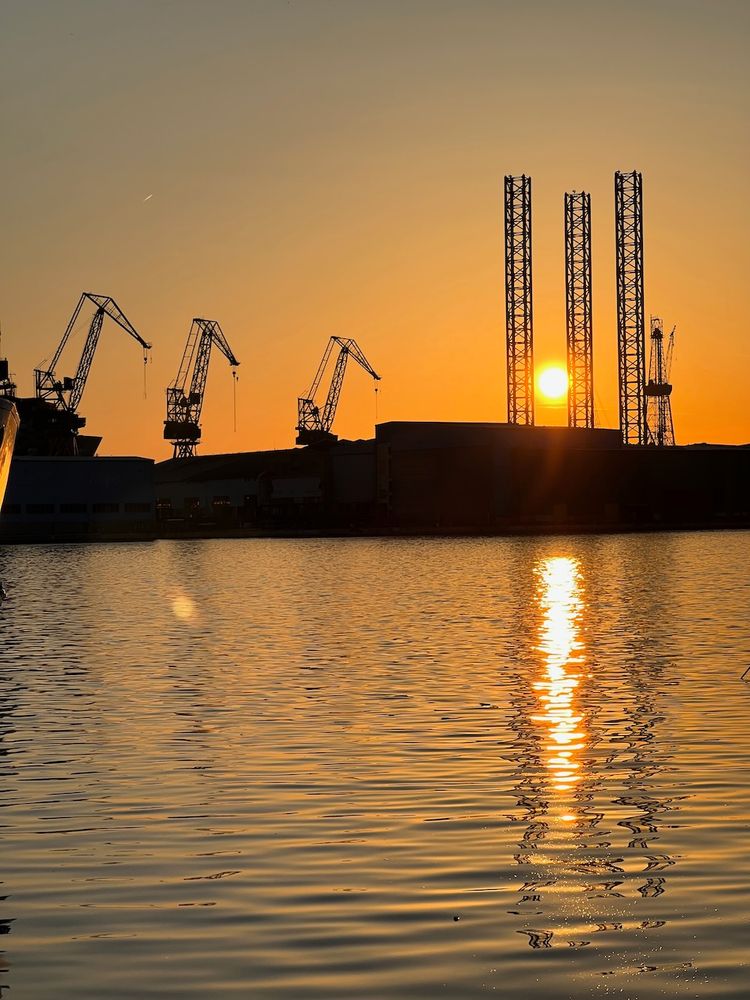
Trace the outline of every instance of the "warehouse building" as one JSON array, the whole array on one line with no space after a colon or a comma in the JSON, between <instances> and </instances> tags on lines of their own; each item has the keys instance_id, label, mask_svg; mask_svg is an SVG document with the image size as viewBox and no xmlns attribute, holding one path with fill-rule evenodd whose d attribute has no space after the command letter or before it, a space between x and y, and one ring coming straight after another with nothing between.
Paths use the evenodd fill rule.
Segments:
<instances>
[{"instance_id":1,"label":"warehouse building","mask_svg":"<svg viewBox=\"0 0 750 1000\"><path fill-rule=\"evenodd\" d=\"M123 457L40 457L16 456L13 460L0 523L0 542L48 542L151 539L155 537L156 526L154 504L154 463L151 459Z\"/></svg>"}]
</instances>

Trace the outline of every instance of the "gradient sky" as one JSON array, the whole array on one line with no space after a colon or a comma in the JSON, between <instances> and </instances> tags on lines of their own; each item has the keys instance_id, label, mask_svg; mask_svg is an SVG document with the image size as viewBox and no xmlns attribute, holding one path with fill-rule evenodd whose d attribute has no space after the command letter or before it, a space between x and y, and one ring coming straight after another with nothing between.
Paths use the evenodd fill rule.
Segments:
<instances>
[{"instance_id":1,"label":"gradient sky","mask_svg":"<svg viewBox=\"0 0 750 1000\"><path fill-rule=\"evenodd\" d=\"M165 387L174 376L193 315L218 318L240 362L237 433L232 432L231 373L222 356L214 356L204 410L202 452L289 446L293 443L297 396L307 389L329 334L355 337L380 375L379 419L504 420L506 416L501 188L505 172L533 175L536 363L565 361L563 192L583 188L592 194L595 382L598 424L617 424L613 171L638 169L644 174L646 310L677 326L673 404L677 441L750 441L747 297L750 64L750 4L745 0L687 0L534 2L414 0L161 0L0 0L0 101L2 204L0 263L1 344L24 393L32 392L32 369L53 352L82 290L112 295L154 349L144 401L140 349L113 325L105 328L81 409L91 432L105 435L102 453L168 456L162 436ZM370 436L375 413L372 382L353 367L345 385L335 430L346 437ZM537 407L537 422L565 423L565 409ZM73 374L81 347L78 341L59 373Z\"/></svg>"}]
</instances>

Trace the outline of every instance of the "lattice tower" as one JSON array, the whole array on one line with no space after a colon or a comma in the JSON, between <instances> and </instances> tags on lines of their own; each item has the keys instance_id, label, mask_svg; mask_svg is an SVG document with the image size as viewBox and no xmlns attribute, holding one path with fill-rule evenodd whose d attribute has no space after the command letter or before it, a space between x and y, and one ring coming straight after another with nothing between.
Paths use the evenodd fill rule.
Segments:
<instances>
[{"instance_id":1,"label":"lattice tower","mask_svg":"<svg viewBox=\"0 0 750 1000\"><path fill-rule=\"evenodd\" d=\"M620 427L625 443L641 445L646 443L645 409L644 405L645 367L642 176L638 171L629 173L615 172L616 277L617 281L619 402Z\"/></svg>"},{"instance_id":2,"label":"lattice tower","mask_svg":"<svg viewBox=\"0 0 750 1000\"><path fill-rule=\"evenodd\" d=\"M534 388L532 275L531 194L531 178L525 175L518 177L507 175L505 179L504 200L506 320L507 387L508 409L508 422L512 424L534 425Z\"/></svg>"},{"instance_id":3,"label":"lattice tower","mask_svg":"<svg viewBox=\"0 0 750 1000\"><path fill-rule=\"evenodd\" d=\"M591 251L591 209L590 194L583 192L565 193L566 323L567 337L568 393L568 426L594 428L594 422L592 311Z\"/></svg>"}]
</instances>

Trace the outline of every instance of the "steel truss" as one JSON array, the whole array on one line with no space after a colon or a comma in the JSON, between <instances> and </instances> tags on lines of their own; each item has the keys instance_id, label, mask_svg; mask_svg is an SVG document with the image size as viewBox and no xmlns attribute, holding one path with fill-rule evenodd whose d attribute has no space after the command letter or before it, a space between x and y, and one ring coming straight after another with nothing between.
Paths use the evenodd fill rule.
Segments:
<instances>
[{"instance_id":1,"label":"steel truss","mask_svg":"<svg viewBox=\"0 0 750 1000\"><path fill-rule=\"evenodd\" d=\"M101 333L105 314L141 345L144 351L144 361L148 360L145 353L152 348L138 333L111 297L85 292L81 296L52 360L46 368L35 369L35 389L37 398L50 402L59 410L75 413L80 405ZM93 304L95 308L75 377L58 378L56 371L62 355L86 304Z\"/></svg>"},{"instance_id":2,"label":"steel truss","mask_svg":"<svg viewBox=\"0 0 750 1000\"><path fill-rule=\"evenodd\" d=\"M508 423L534 425L534 381L532 275L531 188L531 177L524 175L517 177L509 175L505 177L504 200L506 321Z\"/></svg>"},{"instance_id":3,"label":"steel truss","mask_svg":"<svg viewBox=\"0 0 750 1000\"><path fill-rule=\"evenodd\" d=\"M591 250L591 209L590 194L583 192L565 193L566 316L568 383L568 426L594 428L592 309Z\"/></svg>"},{"instance_id":4,"label":"steel truss","mask_svg":"<svg viewBox=\"0 0 750 1000\"><path fill-rule=\"evenodd\" d=\"M651 346L649 364L649 377L645 388L647 443L656 446L674 446L675 441L671 402L672 385L670 381L675 329L671 330L665 350L663 322L659 317L651 317Z\"/></svg>"},{"instance_id":5,"label":"steel truss","mask_svg":"<svg viewBox=\"0 0 750 1000\"><path fill-rule=\"evenodd\" d=\"M625 443L639 445L646 444L644 299L642 178L639 172L634 171L630 173L615 172L616 277L617 281L619 404L620 427Z\"/></svg>"},{"instance_id":6,"label":"steel truss","mask_svg":"<svg viewBox=\"0 0 750 1000\"><path fill-rule=\"evenodd\" d=\"M177 376L166 390L167 414L164 430L164 438L173 442L173 458L189 458L195 456L197 446L201 438L201 428L200 424L212 347L216 346L227 359L232 369L232 375L236 380L236 369L239 365L218 322L202 318L193 318Z\"/></svg>"},{"instance_id":7,"label":"steel truss","mask_svg":"<svg viewBox=\"0 0 750 1000\"><path fill-rule=\"evenodd\" d=\"M361 349L354 339L331 336L310 388L305 396L298 398L297 444L316 444L335 441L336 437L331 430L338 405L347 366L350 357L377 382L381 379L369 363ZM322 410L315 400L332 354L337 347L338 351L328 392Z\"/></svg>"}]
</instances>

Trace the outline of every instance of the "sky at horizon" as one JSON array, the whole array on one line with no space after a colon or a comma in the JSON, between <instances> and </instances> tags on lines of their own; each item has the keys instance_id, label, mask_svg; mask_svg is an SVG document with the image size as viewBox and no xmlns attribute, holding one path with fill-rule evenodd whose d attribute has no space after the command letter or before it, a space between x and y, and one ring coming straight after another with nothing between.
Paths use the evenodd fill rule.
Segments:
<instances>
[{"instance_id":1,"label":"sky at horizon","mask_svg":"<svg viewBox=\"0 0 750 1000\"><path fill-rule=\"evenodd\" d=\"M213 358L204 408L202 453L292 446L298 396L307 389L330 334L355 338L381 377L378 419L505 420L505 330L501 201L503 174L525 172L533 177L535 352L538 366L565 360L563 193L584 188L592 195L596 423L618 424L613 204L613 171L639 169L644 183L646 312L676 326L673 407L677 442L750 442L747 404L750 357L744 310L748 269L749 64L750 4L740 0L531 3L430 0L287 0L120 2L113 0L0 0L0 112L3 239L0 251L0 355L8 355L22 395L32 393L32 369L53 353L82 290L111 295L153 347L144 400L141 350L116 327L105 326L81 408L90 432L103 435L102 453L166 457L164 388L174 378L193 315L218 319L239 360L238 430L233 432L231 370L218 352ZM335 430L343 437L370 437L376 412L372 382L354 365L347 377ZM537 423L565 423L565 408L537 406ZM61 374L74 373L81 340L64 356Z\"/></svg>"}]
</instances>

